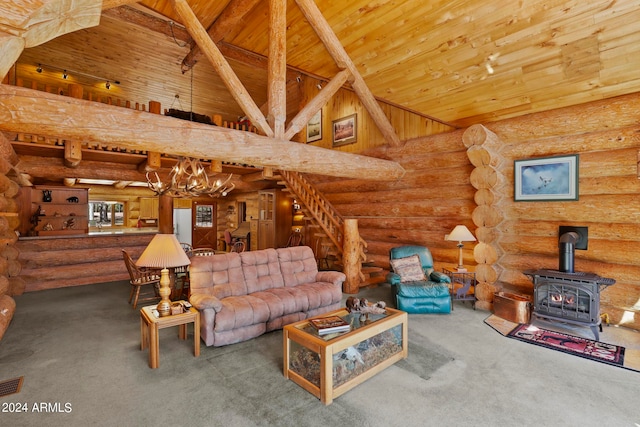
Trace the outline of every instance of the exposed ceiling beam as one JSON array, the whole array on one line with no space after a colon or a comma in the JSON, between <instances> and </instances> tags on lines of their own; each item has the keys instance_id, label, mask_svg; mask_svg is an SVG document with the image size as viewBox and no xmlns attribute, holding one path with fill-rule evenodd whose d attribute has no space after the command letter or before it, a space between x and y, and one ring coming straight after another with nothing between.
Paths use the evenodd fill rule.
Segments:
<instances>
[{"instance_id":1,"label":"exposed ceiling beam","mask_svg":"<svg viewBox=\"0 0 640 427\"><path fill-rule=\"evenodd\" d=\"M180 25L176 25L170 21L156 17L127 5L103 10L103 15L133 24L150 30L162 34L168 38L189 44L193 44L193 41L186 30Z\"/></svg>"},{"instance_id":2,"label":"exposed ceiling beam","mask_svg":"<svg viewBox=\"0 0 640 427\"><path fill-rule=\"evenodd\" d=\"M338 38L322 14L313 0L296 0L296 2L309 23L323 43L325 47L340 69L348 69L353 79L352 85L357 95L389 145L398 147L401 143L394 129L373 95L367 86L357 68L340 42Z\"/></svg>"},{"instance_id":3,"label":"exposed ceiling beam","mask_svg":"<svg viewBox=\"0 0 640 427\"><path fill-rule=\"evenodd\" d=\"M224 36L236 26L261 0L231 0L207 32L211 39L216 44L222 40ZM193 67L204 54L199 46L196 44L182 61L182 69L183 73Z\"/></svg>"},{"instance_id":4,"label":"exposed ceiling beam","mask_svg":"<svg viewBox=\"0 0 640 427\"><path fill-rule=\"evenodd\" d=\"M201 48L213 66L235 100L251 121L265 136L274 137L273 131L244 86L220 51L205 30L188 4L186 0L172 0L174 8L183 21L189 33L195 41Z\"/></svg>"},{"instance_id":5,"label":"exposed ceiling beam","mask_svg":"<svg viewBox=\"0 0 640 427\"><path fill-rule=\"evenodd\" d=\"M278 139L284 139L284 134L286 115L286 4L287 0L269 0L269 45L267 95L268 93L268 109L269 111L267 119L274 133L274 137Z\"/></svg>"},{"instance_id":6,"label":"exposed ceiling beam","mask_svg":"<svg viewBox=\"0 0 640 427\"><path fill-rule=\"evenodd\" d=\"M253 133L196 123L154 114L12 86L0 85L0 130L55 136L62 135L66 138L98 143L112 143L129 149L156 151L174 155L190 156L279 169L340 177L348 177L378 180L395 180L404 176L405 170L396 162L333 150L259 135Z\"/></svg>"}]
</instances>

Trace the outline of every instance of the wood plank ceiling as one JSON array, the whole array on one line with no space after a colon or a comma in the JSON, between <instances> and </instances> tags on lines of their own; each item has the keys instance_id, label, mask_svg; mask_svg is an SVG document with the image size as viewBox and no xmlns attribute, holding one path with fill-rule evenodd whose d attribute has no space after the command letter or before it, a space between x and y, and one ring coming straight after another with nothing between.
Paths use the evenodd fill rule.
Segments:
<instances>
[{"instance_id":1,"label":"wood plank ceiling","mask_svg":"<svg viewBox=\"0 0 640 427\"><path fill-rule=\"evenodd\" d=\"M634 58L640 54L640 9L637 0L608 1L590 0L542 0L489 2L470 0L349 1L315 0L317 5L376 97L460 127L640 91L640 78ZM171 36L169 23L159 32L117 19L117 13L106 11L99 26L60 37L40 47L25 50L19 62L34 65L40 62L119 80L140 100L156 99L165 107L176 103L173 97L179 93L182 106L188 110L190 73L179 73L180 65L190 48L178 46ZM238 0L226 1L187 0L205 29L211 27L225 8L258 3L237 25L228 29L220 43L231 56L232 46L268 58L268 0ZM337 67L293 0L289 0L287 6L287 65L311 75L327 79L337 74ZM194 110L229 117L243 115L203 56L194 70L195 87ZM232 59L231 64L259 106L266 102L266 70L251 64L245 65ZM145 0L135 7L139 10L151 9L152 13L174 23L179 45L189 38L180 28L180 18L173 9L171 0Z\"/></svg>"},{"instance_id":2,"label":"wood plank ceiling","mask_svg":"<svg viewBox=\"0 0 640 427\"><path fill-rule=\"evenodd\" d=\"M353 0L346 2L315 0L316 4L373 94L378 98L422 115L461 127L640 91L640 77L635 59L640 53L640 8L636 0L607 1L595 0L542 0L486 2L478 0L389 1ZM127 93L127 99L159 101L164 108L172 107L207 114L221 114L228 121L245 115L205 57L200 57L192 72L183 63L193 44L173 6L173 0L145 0L137 4L127 0L104 0L100 25L67 34L39 46L25 49L17 63L16 73L20 78L56 81L64 68L104 90L104 79L112 82L110 94ZM269 56L269 0L187 0L199 21L215 35L215 41L257 105L262 107L267 101L267 75L265 58ZM287 0L286 59L291 79L299 72L328 82L340 70L294 1ZM224 25L240 15L244 11L248 11L236 25ZM43 64L43 72L36 76L37 64Z\"/></svg>"}]
</instances>

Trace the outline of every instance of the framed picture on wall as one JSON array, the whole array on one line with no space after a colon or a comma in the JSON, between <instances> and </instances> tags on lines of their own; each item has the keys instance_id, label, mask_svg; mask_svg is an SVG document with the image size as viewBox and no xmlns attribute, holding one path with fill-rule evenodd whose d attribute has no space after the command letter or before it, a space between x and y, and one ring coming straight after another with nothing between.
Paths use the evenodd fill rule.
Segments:
<instances>
[{"instance_id":1,"label":"framed picture on wall","mask_svg":"<svg viewBox=\"0 0 640 427\"><path fill-rule=\"evenodd\" d=\"M343 146L348 144L355 143L357 138L357 114L353 114L337 120L332 121L333 147Z\"/></svg>"},{"instance_id":2,"label":"framed picture on wall","mask_svg":"<svg viewBox=\"0 0 640 427\"><path fill-rule=\"evenodd\" d=\"M320 110L313 116L312 116L307 125L306 132L307 132L306 137L306 142L308 143L320 140L322 139L322 110Z\"/></svg>"},{"instance_id":3,"label":"framed picture on wall","mask_svg":"<svg viewBox=\"0 0 640 427\"><path fill-rule=\"evenodd\" d=\"M520 160L514 161L514 201L547 201L578 200L579 156L575 155L561 156Z\"/></svg>"}]
</instances>

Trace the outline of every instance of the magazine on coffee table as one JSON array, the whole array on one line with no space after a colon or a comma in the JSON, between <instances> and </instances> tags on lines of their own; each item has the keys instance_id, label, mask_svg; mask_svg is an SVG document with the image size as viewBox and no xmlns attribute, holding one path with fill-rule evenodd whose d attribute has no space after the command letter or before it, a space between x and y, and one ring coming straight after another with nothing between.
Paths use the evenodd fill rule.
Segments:
<instances>
[{"instance_id":1,"label":"magazine on coffee table","mask_svg":"<svg viewBox=\"0 0 640 427\"><path fill-rule=\"evenodd\" d=\"M350 324L338 316L331 316L327 317L314 319L309 319L310 324L315 328L319 335L323 335L331 333L345 332L350 330Z\"/></svg>"}]
</instances>

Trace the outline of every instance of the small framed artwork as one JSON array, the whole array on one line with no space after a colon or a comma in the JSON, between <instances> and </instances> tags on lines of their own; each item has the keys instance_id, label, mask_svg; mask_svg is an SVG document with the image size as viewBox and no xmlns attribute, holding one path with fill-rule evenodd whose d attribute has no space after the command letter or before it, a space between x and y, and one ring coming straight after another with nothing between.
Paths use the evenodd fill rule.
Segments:
<instances>
[{"instance_id":1,"label":"small framed artwork","mask_svg":"<svg viewBox=\"0 0 640 427\"><path fill-rule=\"evenodd\" d=\"M333 147L343 146L348 144L355 143L357 139L357 114L353 114L337 120L332 121Z\"/></svg>"},{"instance_id":2,"label":"small framed artwork","mask_svg":"<svg viewBox=\"0 0 640 427\"><path fill-rule=\"evenodd\" d=\"M308 143L320 140L322 139L322 110L320 110L313 116L312 116L307 125L306 130L307 134L306 135L306 142Z\"/></svg>"},{"instance_id":3,"label":"small framed artwork","mask_svg":"<svg viewBox=\"0 0 640 427\"><path fill-rule=\"evenodd\" d=\"M514 201L557 201L578 200L579 155L562 156L519 160L514 161Z\"/></svg>"}]
</instances>

